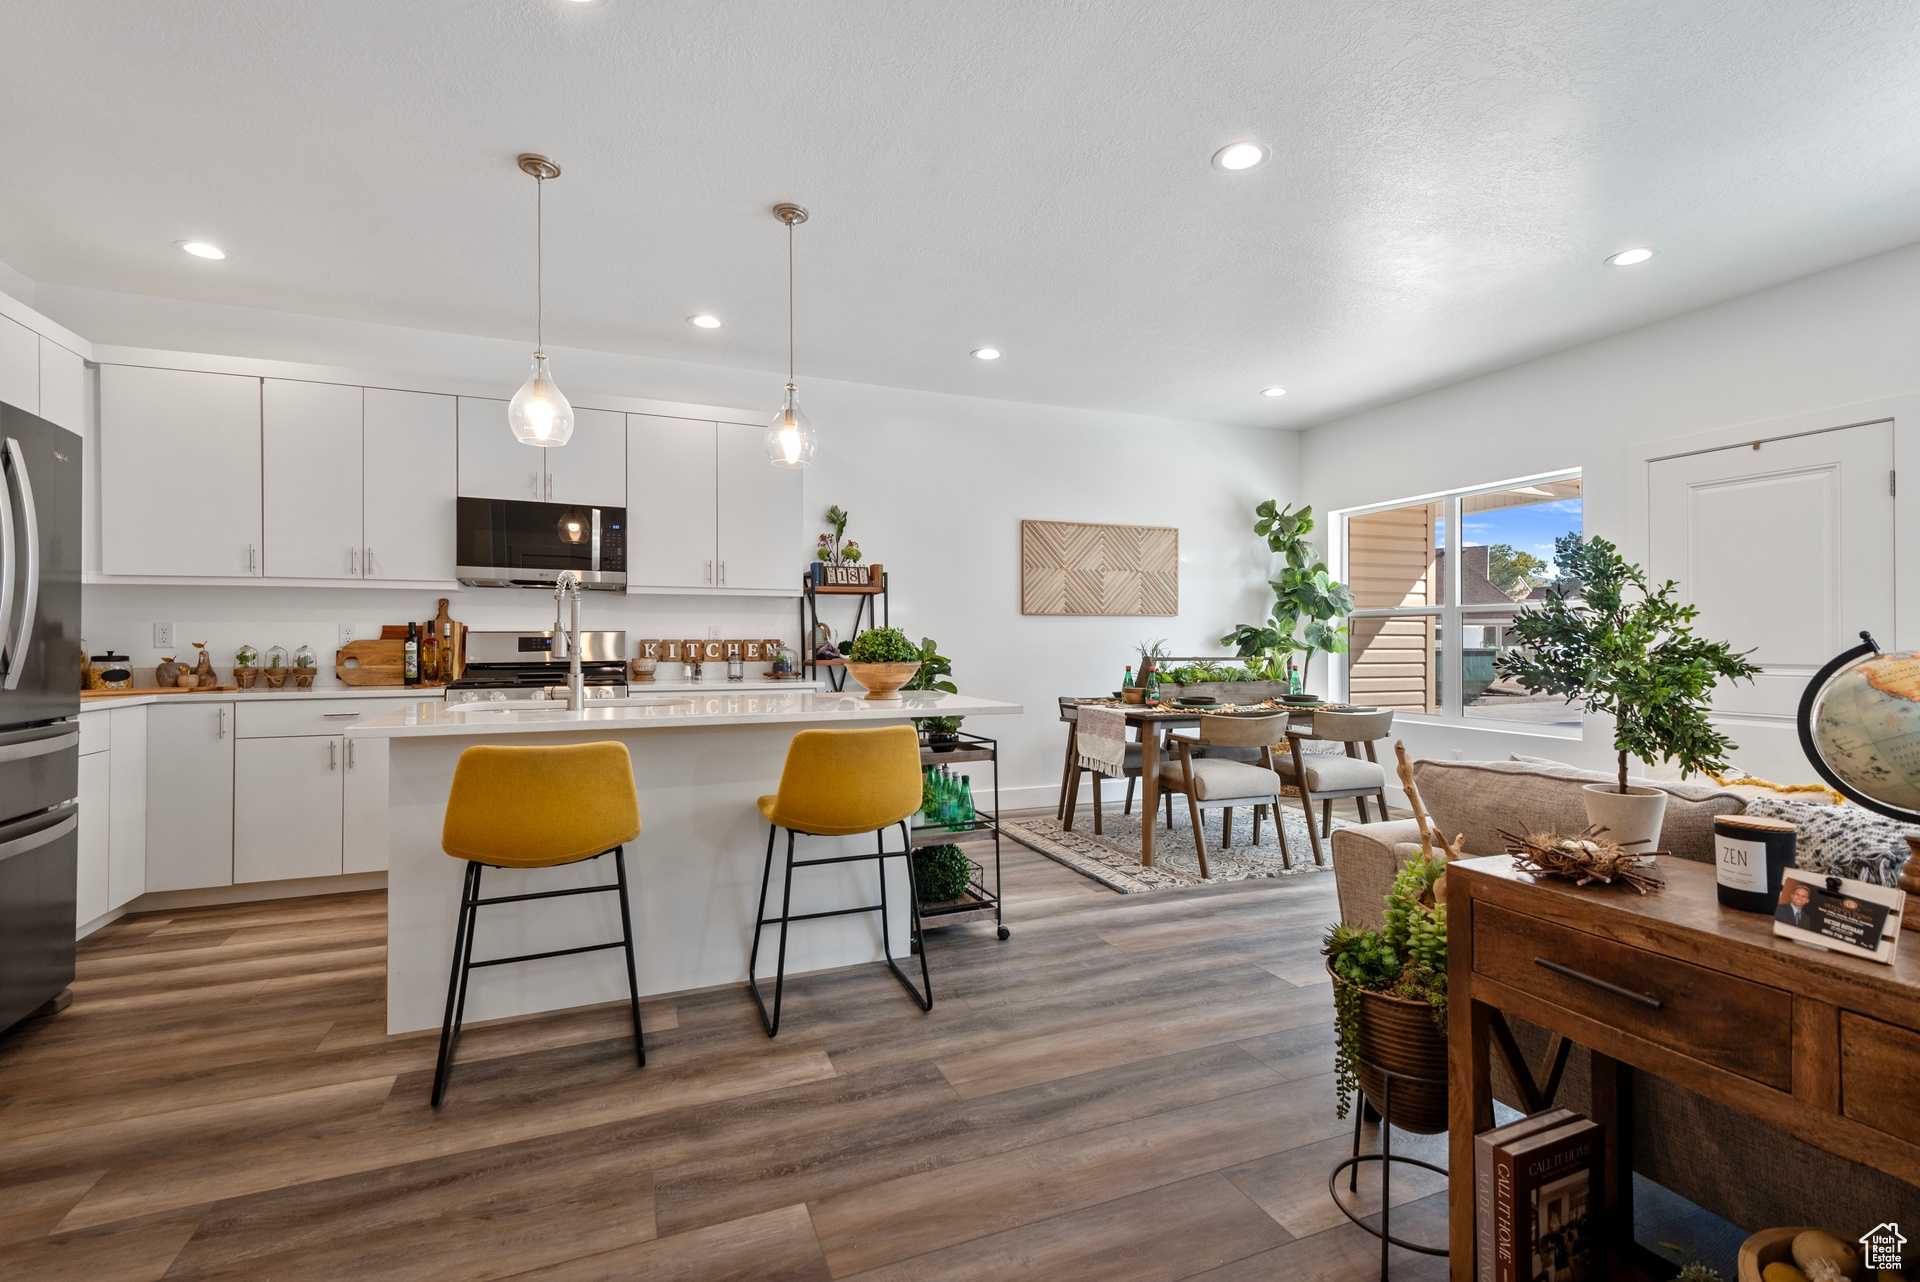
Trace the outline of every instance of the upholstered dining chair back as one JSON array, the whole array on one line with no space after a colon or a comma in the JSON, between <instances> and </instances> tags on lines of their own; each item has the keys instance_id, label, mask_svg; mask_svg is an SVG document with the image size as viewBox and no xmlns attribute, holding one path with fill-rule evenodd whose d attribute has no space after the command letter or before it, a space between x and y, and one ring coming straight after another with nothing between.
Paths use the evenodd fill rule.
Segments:
<instances>
[{"instance_id":1,"label":"upholstered dining chair back","mask_svg":"<svg viewBox=\"0 0 1920 1282\"><path fill-rule=\"evenodd\" d=\"M1200 718L1199 737L1202 743L1215 746L1249 748L1270 748L1286 739L1288 715L1282 714L1255 717L1224 715L1209 715Z\"/></svg>"},{"instance_id":2,"label":"upholstered dining chair back","mask_svg":"<svg viewBox=\"0 0 1920 1282\"><path fill-rule=\"evenodd\" d=\"M1314 711L1311 739L1340 743L1370 742L1387 737L1391 732L1394 713L1392 709L1369 712Z\"/></svg>"}]
</instances>

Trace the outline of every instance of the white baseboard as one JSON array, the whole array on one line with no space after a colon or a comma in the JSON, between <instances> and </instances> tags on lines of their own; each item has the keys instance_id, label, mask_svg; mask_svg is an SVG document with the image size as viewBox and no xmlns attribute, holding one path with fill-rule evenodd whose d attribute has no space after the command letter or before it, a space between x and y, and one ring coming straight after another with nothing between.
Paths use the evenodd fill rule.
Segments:
<instances>
[{"instance_id":1,"label":"white baseboard","mask_svg":"<svg viewBox=\"0 0 1920 1282\"><path fill-rule=\"evenodd\" d=\"M121 907L114 909L80 926L76 931L76 940L83 939L98 930L125 915L129 909L125 904Z\"/></svg>"},{"instance_id":2,"label":"white baseboard","mask_svg":"<svg viewBox=\"0 0 1920 1282\"><path fill-rule=\"evenodd\" d=\"M388 876L385 871L326 877L306 878L150 893L139 896L124 906L121 912L136 913L162 912L188 908L386 889Z\"/></svg>"}]
</instances>

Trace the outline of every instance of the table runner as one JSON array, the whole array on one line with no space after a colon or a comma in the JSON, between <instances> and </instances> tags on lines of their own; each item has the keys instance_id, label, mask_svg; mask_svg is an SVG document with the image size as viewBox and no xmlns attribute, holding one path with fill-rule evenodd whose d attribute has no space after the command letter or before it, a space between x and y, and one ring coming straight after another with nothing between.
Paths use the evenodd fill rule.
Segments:
<instances>
[{"instance_id":1,"label":"table runner","mask_svg":"<svg viewBox=\"0 0 1920 1282\"><path fill-rule=\"evenodd\" d=\"M1079 766L1112 778L1124 778L1127 742L1127 723L1125 713L1117 708L1082 705L1077 713L1076 748Z\"/></svg>"}]
</instances>

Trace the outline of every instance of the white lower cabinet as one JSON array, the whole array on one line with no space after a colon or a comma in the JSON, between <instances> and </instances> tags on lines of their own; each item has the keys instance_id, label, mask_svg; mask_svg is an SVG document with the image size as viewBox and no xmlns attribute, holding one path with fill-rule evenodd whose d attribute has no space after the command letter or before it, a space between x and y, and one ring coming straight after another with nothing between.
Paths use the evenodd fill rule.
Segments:
<instances>
[{"instance_id":1,"label":"white lower cabinet","mask_svg":"<svg viewBox=\"0 0 1920 1282\"><path fill-rule=\"evenodd\" d=\"M344 786L344 824L342 840L342 873L386 871L388 867L388 755L389 739L355 740L347 740Z\"/></svg>"},{"instance_id":2,"label":"white lower cabinet","mask_svg":"<svg viewBox=\"0 0 1920 1282\"><path fill-rule=\"evenodd\" d=\"M118 908L147 891L146 832L148 784L148 707L110 709L110 784L109 909Z\"/></svg>"},{"instance_id":3,"label":"white lower cabinet","mask_svg":"<svg viewBox=\"0 0 1920 1282\"><path fill-rule=\"evenodd\" d=\"M110 908L110 820L111 814L110 753L101 751L79 757L79 793L76 926L83 926L108 912Z\"/></svg>"},{"instance_id":4,"label":"white lower cabinet","mask_svg":"<svg viewBox=\"0 0 1920 1282\"><path fill-rule=\"evenodd\" d=\"M242 739L236 744L234 768L233 882L243 883L339 875L342 871L344 741L341 735L312 735L295 737Z\"/></svg>"},{"instance_id":5,"label":"white lower cabinet","mask_svg":"<svg viewBox=\"0 0 1920 1282\"><path fill-rule=\"evenodd\" d=\"M159 703L148 707L148 799L146 825L146 891L155 892L232 885L233 880L235 704L229 702L197 702Z\"/></svg>"}]
</instances>

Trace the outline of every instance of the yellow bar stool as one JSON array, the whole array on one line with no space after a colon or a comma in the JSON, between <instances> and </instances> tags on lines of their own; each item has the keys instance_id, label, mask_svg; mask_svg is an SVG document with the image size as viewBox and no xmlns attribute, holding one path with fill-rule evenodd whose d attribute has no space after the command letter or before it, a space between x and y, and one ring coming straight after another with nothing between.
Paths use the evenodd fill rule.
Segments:
<instances>
[{"instance_id":1,"label":"yellow bar stool","mask_svg":"<svg viewBox=\"0 0 1920 1282\"><path fill-rule=\"evenodd\" d=\"M777 1034L781 1011L788 926L792 922L872 912L881 913L881 937L888 966L922 1010L931 1010L930 976L922 938L907 819L921 808L922 783L917 732L909 725L865 729L801 731L790 744L777 794L758 798L759 811L771 822L749 970L750 989L770 1038ZM800 914L790 912L794 869L869 860L878 864L880 903ZM918 990L894 960L888 936L885 859L905 857L909 889L910 937L921 957L922 981ZM876 836L876 853L795 860L795 836L843 836L870 832ZM773 1003L771 1014L758 987L757 960L763 929L776 923L780 928ZM786 867L780 916L765 916L776 836L783 828L787 833ZM885 830L899 823L904 847L891 853L884 849Z\"/></svg>"},{"instance_id":2,"label":"yellow bar stool","mask_svg":"<svg viewBox=\"0 0 1920 1282\"><path fill-rule=\"evenodd\" d=\"M638 1065L645 1064L623 846L640 834L641 826L630 758L624 745L614 742L547 747L476 746L463 751L456 765L443 826L443 848L450 856L468 861L453 955L446 1010L431 1101L436 1109L443 1100L462 1024L468 974L475 968L624 947ZM623 933L621 940L478 961L471 959L479 906L604 892L618 894ZM594 860L608 854L614 855L615 883L480 898L482 868L546 868Z\"/></svg>"}]
</instances>

